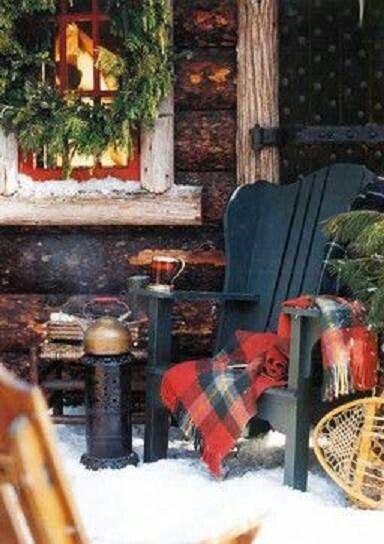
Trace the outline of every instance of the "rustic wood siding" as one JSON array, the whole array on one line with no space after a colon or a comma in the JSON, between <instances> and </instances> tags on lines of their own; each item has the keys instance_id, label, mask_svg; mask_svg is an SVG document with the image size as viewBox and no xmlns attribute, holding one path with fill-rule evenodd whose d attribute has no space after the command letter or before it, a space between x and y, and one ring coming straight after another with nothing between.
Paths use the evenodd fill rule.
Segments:
<instances>
[{"instance_id":1,"label":"rustic wood siding","mask_svg":"<svg viewBox=\"0 0 384 544\"><path fill-rule=\"evenodd\" d=\"M175 93L175 147L176 183L192 183L203 186L203 212L205 222L220 222L229 195L235 186L236 170L235 142L236 138L236 84L237 0L178 0L175 4L175 44L179 60L176 67L177 79Z\"/></svg>"},{"instance_id":2,"label":"rustic wood siding","mask_svg":"<svg viewBox=\"0 0 384 544\"><path fill-rule=\"evenodd\" d=\"M195 228L177 227L50 228L44 227L3 227L0 231L0 252L2 259L0 270L0 343L1 359L25 375L28 364L26 357L18 353L41 340L41 326L51 311L75 294L113 293L118 294L126 289L128 275L147 272L152 253L165 251L182 252L187 261L187 267L178 284L180 288L222 289L224 264L221 220L226 203L235 185L236 91L235 87L236 69L236 33L237 17L235 0L176 0L175 5L175 29L174 36L177 53L175 96L175 143L176 183L183 184L187 183L203 187L204 226ZM210 303L196 304L184 303L175 309L175 356L206 353L209 349L215 313Z\"/></svg>"}]
</instances>

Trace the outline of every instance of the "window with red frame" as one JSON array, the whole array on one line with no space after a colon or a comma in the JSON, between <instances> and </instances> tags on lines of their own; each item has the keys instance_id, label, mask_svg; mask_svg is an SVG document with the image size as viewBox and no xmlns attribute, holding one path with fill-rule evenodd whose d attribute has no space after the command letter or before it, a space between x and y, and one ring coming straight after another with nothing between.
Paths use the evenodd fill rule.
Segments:
<instances>
[{"instance_id":1,"label":"window with red frame","mask_svg":"<svg viewBox=\"0 0 384 544\"><path fill-rule=\"evenodd\" d=\"M118 83L113 77L104 75L96 66L98 48L101 46L112 51L115 47L115 39L109 32L109 19L103 8L104 0L60 0L59 13L55 16L56 36L53 50L56 66L56 84L62 92L69 90L74 90L82 96L84 101L93 101L111 102L118 89ZM109 176L125 180L140 180L140 159L137 147L134 157L130 159L125 152L108 148L97 160L93 157L75 156L72 160L72 169L71 177L80 181L96 178L104 178ZM48 157L44 149L41 153L31 154L27 157L20 156L20 171L39 181L63 179L62 164L62 157Z\"/></svg>"}]
</instances>

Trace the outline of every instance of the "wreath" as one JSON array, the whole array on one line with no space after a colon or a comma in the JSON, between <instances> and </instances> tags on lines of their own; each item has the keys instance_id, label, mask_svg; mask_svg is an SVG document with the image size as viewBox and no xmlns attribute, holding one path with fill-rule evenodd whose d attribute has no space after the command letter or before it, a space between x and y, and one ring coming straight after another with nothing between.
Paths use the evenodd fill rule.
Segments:
<instances>
[{"instance_id":1,"label":"wreath","mask_svg":"<svg viewBox=\"0 0 384 544\"><path fill-rule=\"evenodd\" d=\"M114 78L118 89L110 103L95 100L91 103L72 90L61 92L55 82L55 63L52 52L55 36L53 25L48 23L56 13L58 2L49 0L0 0L0 125L7 133L14 132L24 153L45 151L48 157L62 156L65 175L69 175L71 159L75 154L98 157L109 146L132 153L135 132L142 126L152 126L156 118L161 100L169 93L172 83L172 75L169 34L170 10L166 0L106 0L106 11L110 18L110 33L117 39L118 47L113 52L102 47L98 47L96 66L105 78Z\"/></svg>"}]
</instances>

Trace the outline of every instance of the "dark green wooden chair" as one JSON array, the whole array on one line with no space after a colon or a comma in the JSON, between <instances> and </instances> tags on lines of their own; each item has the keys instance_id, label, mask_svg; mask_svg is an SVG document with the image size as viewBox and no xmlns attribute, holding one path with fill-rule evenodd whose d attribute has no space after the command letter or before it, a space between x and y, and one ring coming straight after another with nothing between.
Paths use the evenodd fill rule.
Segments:
<instances>
[{"instance_id":1,"label":"dark green wooden chair","mask_svg":"<svg viewBox=\"0 0 384 544\"><path fill-rule=\"evenodd\" d=\"M227 344L236 329L263 331L275 329L282 301L304 294L317 294L326 238L322 230L322 221L349 208L354 198L376 176L363 166L347 164L337 164L308 175L292 185L274 185L264 181L238 188L234 193L227 208L224 225L227 263L225 285L222 293L176 291L171 294L140 290L135 293L147 298L150 322L144 460L147 462L165 458L167 453L169 416L159 400L159 388L162 376L171 363L171 317L173 302L181 300L214 299L222 303L222 317L215 350ZM273 428L286 434L284 484L305 491L307 482L308 446L311 421L315 413L322 409L319 387L312 388L313 361L312 352L319 335L318 311L287 308L292 317L292 327L288 387L268 390L260 399L258 405L258 418L268 422Z\"/></svg>"}]
</instances>

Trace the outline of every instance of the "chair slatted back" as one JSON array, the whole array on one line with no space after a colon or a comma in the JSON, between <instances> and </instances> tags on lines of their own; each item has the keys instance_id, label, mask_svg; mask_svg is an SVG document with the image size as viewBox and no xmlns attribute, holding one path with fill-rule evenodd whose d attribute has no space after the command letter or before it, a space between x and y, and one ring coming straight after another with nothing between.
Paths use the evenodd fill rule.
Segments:
<instances>
[{"instance_id":1,"label":"chair slatted back","mask_svg":"<svg viewBox=\"0 0 384 544\"><path fill-rule=\"evenodd\" d=\"M61 465L55 444L52 427L48 414L48 408L40 390L36 387L30 387L16 380L0 365L0 525L9 535L9 543L26 544L30 542L37 544L85 544L87 540L71 496Z\"/></svg>"},{"instance_id":2,"label":"chair slatted back","mask_svg":"<svg viewBox=\"0 0 384 544\"><path fill-rule=\"evenodd\" d=\"M377 177L363 166L348 164L337 164L313 173L290 185L276 185L263 181L241 187L233 194L227 209L224 227L225 231L227 263L225 290L229 292L250 292L258 294L260 298L258 306L251 311L245 307L241 310L227 303L222 321L218 345L222 345L238 326L257 331L275 329L282 301L303 294L316 294L319 282L326 238L322 228L322 222L331 216L348 210L355 197L366 185Z\"/></svg>"}]
</instances>

